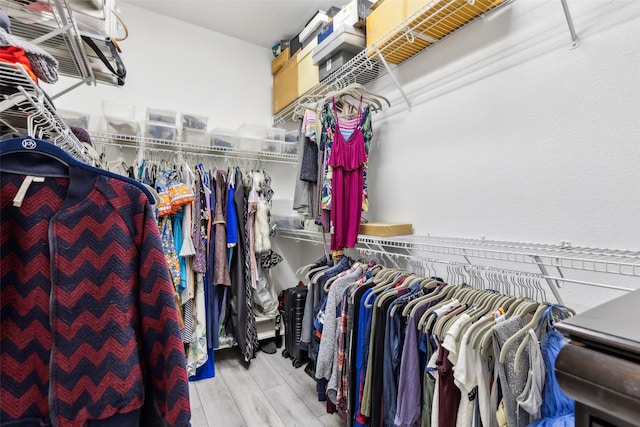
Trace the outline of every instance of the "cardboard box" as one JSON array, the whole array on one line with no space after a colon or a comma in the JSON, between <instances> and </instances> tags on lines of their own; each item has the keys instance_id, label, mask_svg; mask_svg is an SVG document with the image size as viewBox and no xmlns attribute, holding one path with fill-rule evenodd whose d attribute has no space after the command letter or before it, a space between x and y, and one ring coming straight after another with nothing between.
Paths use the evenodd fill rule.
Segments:
<instances>
[{"instance_id":1,"label":"cardboard box","mask_svg":"<svg viewBox=\"0 0 640 427\"><path fill-rule=\"evenodd\" d=\"M375 43L375 47L381 51L388 63L399 64L433 43L417 36L412 43L404 43L404 30L407 26L412 28L415 23L408 19L431 0L386 0L367 16L367 49ZM370 56L376 56L377 52L373 49L369 49L366 53ZM399 43L394 44L399 38L403 38L402 43L403 47L398 49ZM400 25L400 29L393 31Z\"/></svg>"},{"instance_id":2,"label":"cardboard box","mask_svg":"<svg viewBox=\"0 0 640 427\"><path fill-rule=\"evenodd\" d=\"M360 224L360 234L388 237L386 236L393 236L408 235L413 233L412 224L401 224L381 222L374 223Z\"/></svg>"},{"instance_id":3,"label":"cardboard box","mask_svg":"<svg viewBox=\"0 0 640 427\"><path fill-rule=\"evenodd\" d=\"M319 67L313 63L312 56L313 49L317 46L317 38L310 44L297 54L298 68L298 97L302 95L319 83Z\"/></svg>"},{"instance_id":4,"label":"cardboard box","mask_svg":"<svg viewBox=\"0 0 640 427\"><path fill-rule=\"evenodd\" d=\"M386 0L368 15L366 21L366 37L367 47L369 47L374 43L379 44L380 39L396 26L406 19L405 8L405 0Z\"/></svg>"},{"instance_id":5,"label":"cardboard box","mask_svg":"<svg viewBox=\"0 0 640 427\"><path fill-rule=\"evenodd\" d=\"M437 1L429 0L385 0L381 3L376 3L376 7L367 18L367 55L371 57L377 56L377 52L373 45L380 51L388 62L398 64L409 58L483 13L506 0L490 0L486 2L469 2L465 0L441 0ZM415 37L412 43L406 43L405 31L409 27L421 36Z\"/></svg>"},{"instance_id":6,"label":"cardboard box","mask_svg":"<svg viewBox=\"0 0 640 427\"><path fill-rule=\"evenodd\" d=\"M272 75L275 75L284 65L290 58L290 50L291 49L287 48L283 51L275 58L272 61L271 67Z\"/></svg>"},{"instance_id":7,"label":"cardboard box","mask_svg":"<svg viewBox=\"0 0 640 427\"><path fill-rule=\"evenodd\" d=\"M286 107L298 98L298 62L297 60L299 53L287 61L284 65L273 77L273 96L272 103L274 115Z\"/></svg>"}]
</instances>

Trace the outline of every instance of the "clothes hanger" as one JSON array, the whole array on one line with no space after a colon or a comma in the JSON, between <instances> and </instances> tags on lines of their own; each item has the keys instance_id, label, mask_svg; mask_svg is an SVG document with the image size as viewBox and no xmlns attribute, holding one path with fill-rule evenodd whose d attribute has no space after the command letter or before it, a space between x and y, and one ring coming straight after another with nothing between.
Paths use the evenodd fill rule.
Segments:
<instances>
[{"instance_id":1,"label":"clothes hanger","mask_svg":"<svg viewBox=\"0 0 640 427\"><path fill-rule=\"evenodd\" d=\"M507 339L503 345L499 355L499 359L500 363L504 363L506 358L508 348L515 342L528 332L529 329L535 328L538 324L548 306L544 304L539 304L536 308L533 316L529 322L523 326L523 328L518 331L513 335Z\"/></svg>"},{"instance_id":2,"label":"clothes hanger","mask_svg":"<svg viewBox=\"0 0 640 427\"><path fill-rule=\"evenodd\" d=\"M466 290L459 286L457 286L454 291L439 303L429 308L425 312L421 317L418 322L418 326L424 331L428 331L431 325L432 318L431 314L436 311L444 307L448 307L452 308L456 305L460 304L459 296ZM416 309L414 306L414 310Z\"/></svg>"},{"instance_id":3,"label":"clothes hanger","mask_svg":"<svg viewBox=\"0 0 640 427\"><path fill-rule=\"evenodd\" d=\"M129 183L135 186L143 192L147 197L150 203L154 203L154 199L152 195L145 186L138 182L129 178L118 175L108 171L97 168L81 161L70 154L66 151L50 142L29 137L15 138L2 141L0 145L0 156L3 156L14 153L35 153L55 159L67 167L72 167L81 169Z\"/></svg>"},{"instance_id":4,"label":"clothes hanger","mask_svg":"<svg viewBox=\"0 0 640 427\"><path fill-rule=\"evenodd\" d=\"M518 315L522 317L527 314L538 309L540 305L539 303L525 299L526 303L519 305L519 309L515 311L513 315ZM490 343L492 343L493 337L493 331L492 329L485 332L480 344L480 350L482 354L487 355L491 350ZM513 336L504 343L500 354L502 355L504 349L514 341ZM501 363L504 363L504 358L501 358ZM504 352L504 357L506 357L506 352ZM510 318L505 315L504 318Z\"/></svg>"},{"instance_id":5,"label":"clothes hanger","mask_svg":"<svg viewBox=\"0 0 640 427\"><path fill-rule=\"evenodd\" d=\"M444 339L449 327L458 319L459 315L466 313L469 317L468 321L471 321L471 315L476 314L476 316L478 311L483 312L484 304L489 298L493 298L493 295L483 290L477 289L477 293L473 294L463 302L463 310L457 310L438 319L434 327L434 334Z\"/></svg>"},{"instance_id":6,"label":"clothes hanger","mask_svg":"<svg viewBox=\"0 0 640 427\"><path fill-rule=\"evenodd\" d=\"M403 273L382 293L375 303L378 307L382 307L382 303L386 300L393 297L397 297L400 289L407 288L411 275L407 273ZM403 282L399 284L401 280Z\"/></svg>"},{"instance_id":7,"label":"clothes hanger","mask_svg":"<svg viewBox=\"0 0 640 427\"><path fill-rule=\"evenodd\" d=\"M414 308L416 308L424 304L429 303L445 296L448 292L448 285L444 284L445 285L441 288L438 287L439 282L431 279L426 279L430 281L435 285L431 288L433 291L421 297L419 297L411 301L403 308L402 315L405 317L413 317L415 314ZM430 289L426 285L423 289Z\"/></svg>"},{"instance_id":8,"label":"clothes hanger","mask_svg":"<svg viewBox=\"0 0 640 427\"><path fill-rule=\"evenodd\" d=\"M450 310L460 304L460 301L454 297L450 299L444 301L426 310L418 322L418 326L422 329L423 332L428 333L432 330L431 326L435 320L437 320L433 314L437 310L444 309L445 312Z\"/></svg>"},{"instance_id":9,"label":"clothes hanger","mask_svg":"<svg viewBox=\"0 0 640 427\"><path fill-rule=\"evenodd\" d=\"M440 286L440 281L435 283L439 285L434 286L434 291L409 303L407 307L403 310L403 316L414 317L416 314L420 307L425 305L430 304L434 301L439 300L442 302L452 298L457 291L458 287L455 285L451 285L444 283Z\"/></svg>"},{"instance_id":10,"label":"clothes hanger","mask_svg":"<svg viewBox=\"0 0 640 427\"><path fill-rule=\"evenodd\" d=\"M117 173L121 175L126 175L128 167L123 156L123 149L120 145L120 154L117 159L107 162L107 169L112 172Z\"/></svg>"},{"instance_id":11,"label":"clothes hanger","mask_svg":"<svg viewBox=\"0 0 640 427\"><path fill-rule=\"evenodd\" d=\"M476 349L480 349L482 347L482 343L486 342L487 334L492 333L491 329L495 324L497 316L498 309L494 310L489 313L489 322L484 324L483 326L477 329L474 329L474 333L471 338L472 340L471 344L472 348ZM516 298L516 301L513 302L507 311L500 316L499 317L509 318L517 306L522 303L526 303L527 300L520 298ZM496 275L496 280L498 277Z\"/></svg>"},{"instance_id":12,"label":"clothes hanger","mask_svg":"<svg viewBox=\"0 0 640 427\"><path fill-rule=\"evenodd\" d=\"M304 277L309 280L311 280L311 277L320 272L325 270L329 268L329 266L327 265L322 265L318 266L312 266L307 272Z\"/></svg>"},{"instance_id":13,"label":"clothes hanger","mask_svg":"<svg viewBox=\"0 0 640 427\"><path fill-rule=\"evenodd\" d=\"M392 268L384 267L383 268L375 277L374 280L374 284L378 284L383 282L387 280L390 275L394 274L398 271Z\"/></svg>"},{"instance_id":14,"label":"clothes hanger","mask_svg":"<svg viewBox=\"0 0 640 427\"><path fill-rule=\"evenodd\" d=\"M317 102L317 105L323 105L329 100L335 97L339 97L344 94L356 95L353 98L359 99L359 95L366 96L370 99L376 99L376 102L380 105L380 109L382 109L382 105L380 100L385 101L390 108L391 105L389 100L383 96L372 92L366 89L364 85L357 83L352 83L344 87L330 92L329 92L322 98Z\"/></svg>"},{"instance_id":15,"label":"clothes hanger","mask_svg":"<svg viewBox=\"0 0 640 427\"><path fill-rule=\"evenodd\" d=\"M460 328L462 333L476 324L482 324L481 319L489 315L493 317L495 312L505 309L510 306L512 302L516 300L516 297L502 294L496 292L495 294L490 296L482 306L478 307L478 309L469 313L471 317L463 323ZM467 342L468 344L471 334L467 336Z\"/></svg>"},{"instance_id":16,"label":"clothes hanger","mask_svg":"<svg viewBox=\"0 0 640 427\"><path fill-rule=\"evenodd\" d=\"M543 322L547 319L548 324L552 326L555 322L554 310L559 314L558 318L563 319L575 315L575 311L564 306L558 305L547 305L543 314L536 320L537 311L529 324L533 324L537 322L536 326L531 328L539 335ZM518 370L518 364L521 356L526 347L527 343L531 338L531 335L527 333L518 347L515 354L515 359L516 373Z\"/></svg>"},{"instance_id":17,"label":"clothes hanger","mask_svg":"<svg viewBox=\"0 0 640 427\"><path fill-rule=\"evenodd\" d=\"M417 276L407 284L407 287L411 287L417 283L421 283L419 284L422 285L422 281L425 281L424 277ZM403 308L403 313L402 311L401 315L406 316L404 313L405 309L414 301L418 299L420 297L417 297L406 303ZM390 317L393 317L397 311L398 307L398 303L391 308L390 313ZM418 286L420 290L426 289L428 288L422 288L422 286Z\"/></svg>"},{"instance_id":18,"label":"clothes hanger","mask_svg":"<svg viewBox=\"0 0 640 427\"><path fill-rule=\"evenodd\" d=\"M458 308L456 308L442 316L441 316L436 320L432 330L432 335L434 335L440 339L440 341L443 341L445 336L444 326L448 321L454 322L457 320L458 316L468 310L469 305L465 304L461 304Z\"/></svg>"},{"instance_id":19,"label":"clothes hanger","mask_svg":"<svg viewBox=\"0 0 640 427\"><path fill-rule=\"evenodd\" d=\"M364 302L364 306L367 308L372 308L371 299L374 295L378 296L382 292L392 286L404 277L404 273L398 270L392 269L392 273L386 276L384 281L380 281L378 284L374 284L374 286L371 290L371 293L367 297Z\"/></svg>"}]
</instances>

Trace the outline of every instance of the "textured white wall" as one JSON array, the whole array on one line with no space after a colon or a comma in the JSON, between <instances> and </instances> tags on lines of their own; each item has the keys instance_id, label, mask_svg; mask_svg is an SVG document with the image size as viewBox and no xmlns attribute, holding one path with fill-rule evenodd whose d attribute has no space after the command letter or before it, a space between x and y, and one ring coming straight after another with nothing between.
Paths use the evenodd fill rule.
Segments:
<instances>
[{"instance_id":1,"label":"textured white wall","mask_svg":"<svg viewBox=\"0 0 640 427\"><path fill-rule=\"evenodd\" d=\"M263 124L270 124L271 98L270 50L134 6L126 3L121 3L122 16L128 26L130 34L128 39L120 43L123 50L123 57L127 70L126 84L122 87L112 87L104 85L81 87L59 98L55 103L58 108L89 112L93 115L100 115L102 98L136 105L136 115L138 120L144 120L147 106L209 116L209 127L235 128L244 122ZM53 88L44 88L54 94L75 81L62 78Z\"/></svg>"}]
</instances>

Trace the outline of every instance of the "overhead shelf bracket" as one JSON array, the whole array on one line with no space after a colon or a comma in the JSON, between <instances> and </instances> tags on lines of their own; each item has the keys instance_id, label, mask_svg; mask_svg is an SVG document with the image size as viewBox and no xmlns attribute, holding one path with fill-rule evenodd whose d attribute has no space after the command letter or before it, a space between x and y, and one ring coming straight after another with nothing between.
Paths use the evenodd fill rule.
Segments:
<instances>
[{"instance_id":1,"label":"overhead shelf bracket","mask_svg":"<svg viewBox=\"0 0 640 427\"><path fill-rule=\"evenodd\" d=\"M391 78L400 92L406 103L409 108L409 111L411 111L411 104L407 96L399 82L390 67L388 63L385 59L384 56L377 46L374 46L376 52L380 60L383 64Z\"/></svg>"},{"instance_id":2,"label":"overhead shelf bracket","mask_svg":"<svg viewBox=\"0 0 640 427\"><path fill-rule=\"evenodd\" d=\"M67 88L51 96L52 99L56 99L61 96L85 84L89 85L95 81L92 77L86 77Z\"/></svg>"},{"instance_id":3,"label":"overhead shelf bracket","mask_svg":"<svg viewBox=\"0 0 640 427\"><path fill-rule=\"evenodd\" d=\"M50 32L39 37L35 39L31 40L31 43L37 45L54 37L60 34L66 33L66 32L72 28L72 25L73 24L69 23L59 28L55 29Z\"/></svg>"}]
</instances>

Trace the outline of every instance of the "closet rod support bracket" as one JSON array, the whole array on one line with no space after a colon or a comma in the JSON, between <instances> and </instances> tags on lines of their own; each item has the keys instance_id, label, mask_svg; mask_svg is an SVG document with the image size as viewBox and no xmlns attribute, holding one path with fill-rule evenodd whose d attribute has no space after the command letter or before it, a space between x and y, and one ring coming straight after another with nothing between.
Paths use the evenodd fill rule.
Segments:
<instances>
[{"instance_id":1,"label":"closet rod support bracket","mask_svg":"<svg viewBox=\"0 0 640 427\"><path fill-rule=\"evenodd\" d=\"M411 111L411 104L407 96L399 82L396 77L393 71L384 57L382 53L379 49L378 46L374 45L374 48L377 54L391 78L400 92L406 103L408 107L409 111Z\"/></svg>"},{"instance_id":2,"label":"closet rod support bracket","mask_svg":"<svg viewBox=\"0 0 640 427\"><path fill-rule=\"evenodd\" d=\"M72 28L72 24L71 23L67 23L67 24L63 26L49 32L37 38L30 41L30 43L37 45L54 37L60 34L66 33L66 32Z\"/></svg>"},{"instance_id":3,"label":"closet rod support bracket","mask_svg":"<svg viewBox=\"0 0 640 427\"><path fill-rule=\"evenodd\" d=\"M561 0L562 5L565 16L569 29L571 35L572 43L570 49L571 50L578 48L580 44L578 36L575 29L570 11L568 7L567 0Z\"/></svg>"},{"instance_id":4,"label":"closet rod support bracket","mask_svg":"<svg viewBox=\"0 0 640 427\"><path fill-rule=\"evenodd\" d=\"M533 259L538 266L542 273L549 287L559 304L565 305L564 304L563 300L559 293L560 283L558 280L549 278L549 275L547 269L538 255L532 255Z\"/></svg>"},{"instance_id":5,"label":"closet rod support bracket","mask_svg":"<svg viewBox=\"0 0 640 427\"><path fill-rule=\"evenodd\" d=\"M92 78L88 77L86 78L81 80L77 82L71 86L51 96L52 99L56 99L64 95L85 84L89 85L94 81Z\"/></svg>"}]
</instances>

